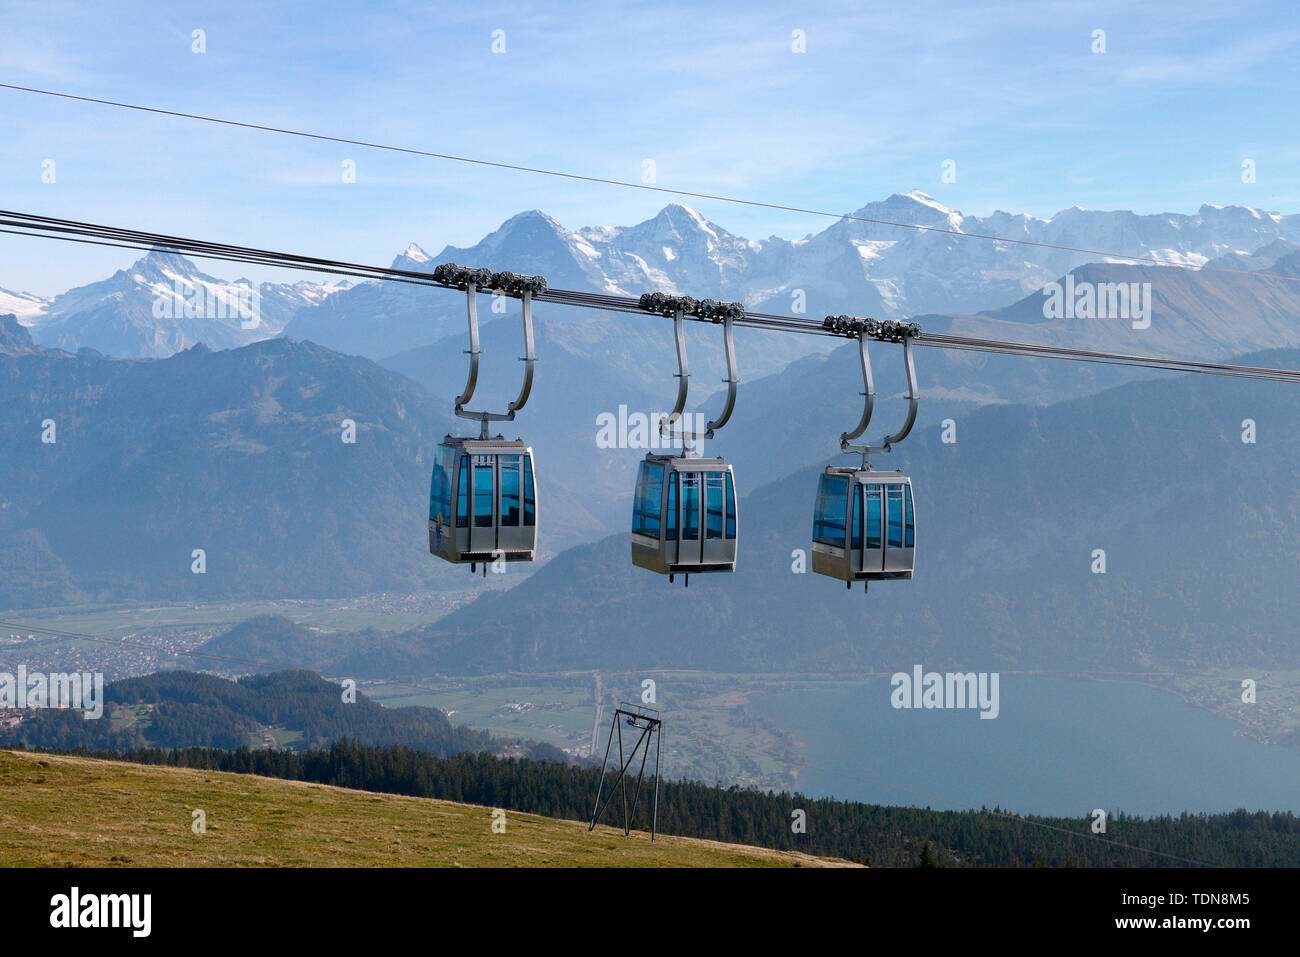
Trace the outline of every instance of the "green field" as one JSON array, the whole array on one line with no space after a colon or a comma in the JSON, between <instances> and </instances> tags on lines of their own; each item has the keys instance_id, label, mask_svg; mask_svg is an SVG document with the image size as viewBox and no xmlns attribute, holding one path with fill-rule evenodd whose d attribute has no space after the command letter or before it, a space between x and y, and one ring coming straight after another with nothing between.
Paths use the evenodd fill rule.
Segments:
<instances>
[{"instance_id":1,"label":"green field","mask_svg":"<svg viewBox=\"0 0 1300 957\"><path fill-rule=\"evenodd\" d=\"M280 727L272 727L261 731L249 732L247 736L247 745L250 749L259 750L268 747L262 735L267 733L272 740L274 748L283 748L293 745L302 740L304 733L300 730L293 730Z\"/></svg>"},{"instance_id":2,"label":"green field","mask_svg":"<svg viewBox=\"0 0 1300 957\"><path fill-rule=\"evenodd\" d=\"M661 835L653 844L640 832L629 837L603 825L590 834L583 824L506 811L504 833L494 833L492 808L243 775L133 764L76 757L0 751L0 866L158 866L162 867L239 866L430 866L443 867L574 866L773 867L843 865L807 855ZM206 832L194 834L194 811L204 812Z\"/></svg>"},{"instance_id":3,"label":"green field","mask_svg":"<svg viewBox=\"0 0 1300 957\"><path fill-rule=\"evenodd\" d=\"M488 678L454 683L448 687L436 687L424 694L413 694L409 686L367 686L364 692L389 707L420 705L440 708L449 715L453 723L467 725L507 736L528 738L570 748L590 741L594 718L593 692L590 678L546 684L527 684L511 678L499 679ZM532 706L529 710L511 711L510 704Z\"/></svg>"},{"instance_id":4,"label":"green field","mask_svg":"<svg viewBox=\"0 0 1300 957\"><path fill-rule=\"evenodd\" d=\"M666 777L779 788L793 787L800 759L792 738L754 716L747 708L748 696L785 683L766 676L720 675L691 672L606 673L602 672L528 678L512 675L465 678L430 684L426 693L413 693L409 685L368 684L363 692L388 706L420 705L437 707L449 713L452 721L509 737L522 737L548 743L582 757L589 756L593 738L597 682L603 708L594 751L598 761L602 756L613 708L622 700L639 704L644 679L656 681L656 706L665 720L663 771ZM534 706L526 711L509 710L510 704Z\"/></svg>"}]
</instances>

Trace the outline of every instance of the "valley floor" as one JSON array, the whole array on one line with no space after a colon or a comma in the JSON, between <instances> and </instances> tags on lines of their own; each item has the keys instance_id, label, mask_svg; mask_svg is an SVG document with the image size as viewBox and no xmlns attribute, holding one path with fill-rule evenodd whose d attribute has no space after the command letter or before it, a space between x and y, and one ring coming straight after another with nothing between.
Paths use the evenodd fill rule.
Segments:
<instances>
[{"instance_id":1,"label":"valley floor","mask_svg":"<svg viewBox=\"0 0 1300 957\"><path fill-rule=\"evenodd\" d=\"M425 705L447 710L455 723L554 745L579 758L600 757L611 704L619 700L640 701L644 678L657 680L657 706L673 714L673 733L665 739L665 776L780 790L797 790L807 757L805 743L761 715L761 700L795 686L825 687L843 680L861 681L888 675L711 674L693 671L654 671L643 674L581 672L431 678L410 683L363 682L364 692L390 706ZM197 604L173 603L125 603L0 612L0 621L15 623L0 630L0 671L16 667L19 649L29 670L103 670L108 681L174 667L212 669L213 659L194 658L188 653L254 614L279 614L299 624L333 633L358 629L397 630L432 623L477 595L481 581L418 595L376 595L358 599ZM1245 737L1290 748L1300 748L1300 671L1247 667L1200 672L1190 668L1167 672L1153 662L1150 671L1121 673L1082 669L1076 671L1034 670L1016 674L1128 683L1156 688L1238 726ZM89 633L101 640L55 639L16 628L18 621L70 634ZM1257 702L1243 704L1241 681L1250 676L1257 682ZM295 729L269 729L274 746L285 745ZM230 673L271 669L250 664L215 668ZM596 701L603 702L602 729L594 735Z\"/></svg>"}]
</instances>

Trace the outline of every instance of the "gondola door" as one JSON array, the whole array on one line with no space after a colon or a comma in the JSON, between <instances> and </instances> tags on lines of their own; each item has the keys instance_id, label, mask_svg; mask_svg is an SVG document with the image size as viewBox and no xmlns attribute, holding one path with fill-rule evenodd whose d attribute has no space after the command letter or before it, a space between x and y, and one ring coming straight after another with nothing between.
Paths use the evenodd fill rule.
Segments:
<instances>
[{"instance_id":1,"label":"gondola door","mask_svg":"<svg viewBox=\"0 0 1300 957\"><path fill-rule=\"evenodd\" d=\"M679 561L679 548L678 531L680 524L677 493L679 478L675 471L668 470L664 478L665 489L663 494L665 498L663 529L663 563L670 567Z\"/></svg>"},{"instance_id":2,"label":"gondola door","mask_svg":"<svg viewBox=\"0 0 1300 957\"><path fill-rule=\"evenodd\" d=\"M703 541L701 549L701 563L709 565L725 563L730 560L734 561L734 552L730 551L724 537L725 521L725 472L702 472Z\"/></svg>"},{"instance_id":3,"label":"gondola door","mask_svg":"<svg viewBox=\"0 0 1300 957\"><path fill-rule=\"evenodd\" d=\"M913 538L910 485L891 483L883 486L886 507L884 572L908 572L912 571L913 551Z\"/></svg>"},{"instance_id":4,"label":"gondola door","mask_svg":"<svg viewBox=\"0 0 1300 957\"><path fill-rule=\"evenodd\" d=\"M498 539L497 547L508 553L518 552L532 547L533 530L526 525L523 505L525 486L522 455L500 454L497 458Z\"/></svg>"},{"instance_id":5,"label":"gondola door","mask_svg":"<svg viewBox=\"0 0 1300 957\"><path fill-rule=\"evenodd\" d=\"M860 563L853 571L866 573L881 572L885 567L885 555L882 523L883 487L875 483L859 483L854 522L854 540L861 540Z\"/></svg>"},{"instance_id":6,"label":"gondola door","mask_svg":"<svg viewBox=\"0 0 1300 957\"><path fill-rule=\"evenodd\" d=\"M497 530L499 511L497 454L474 454L471 460L471 503L470 552L477 554L490 554L498 549Z\"/></svg>"},{"instance_id":7,"label":"gondola door","mask_svg":"<svg viewBox=\"0 0 1300 957\"><path fill-rule=\"evenodd\" d=\"M680 482L680 518L679 522L680 536L677 562L684 565L700 564L703 559L701 526L702 518L701 472L680 472L679 476Z\"/></svg>"}]
</instances>

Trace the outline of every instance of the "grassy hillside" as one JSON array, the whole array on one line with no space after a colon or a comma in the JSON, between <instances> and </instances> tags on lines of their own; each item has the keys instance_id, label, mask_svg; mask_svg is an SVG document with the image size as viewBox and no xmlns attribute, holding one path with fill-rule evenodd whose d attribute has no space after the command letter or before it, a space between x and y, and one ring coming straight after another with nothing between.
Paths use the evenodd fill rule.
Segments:
<instances>
[{"instance_id":1,"label":"grassy hillside","mask_svg":"<svg viewBox=\"0 0 1300 957\"><path fill-rule=\"evenodd\" d=\"M800 854L663 835L652 845L643 833L625 839L621 832L604 826L590 834L583 824L508 811L505 834L493 833L490 808L228 773L148 766L76 757L0 751L0 866L836 866L844 863ZM196 836L191 827L195 808L206 814L206 834Z\"/></svg>"}]
</instances>

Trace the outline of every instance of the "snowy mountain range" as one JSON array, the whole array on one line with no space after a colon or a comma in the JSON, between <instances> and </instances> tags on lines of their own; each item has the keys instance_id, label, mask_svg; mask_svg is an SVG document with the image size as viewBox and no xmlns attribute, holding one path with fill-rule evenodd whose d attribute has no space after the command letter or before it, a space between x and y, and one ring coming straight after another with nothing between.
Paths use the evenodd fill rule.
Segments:
<instances>
[{"instance_id":1,"label":"snowy mountain range","mask_svg":"<svg viewBox=\"0 0 1300 957\"><path fill-rule=\"evenodd\" d=\"M743 301L750 309L817 316L843 312L893 319L933 314L970 315L1009 306L1085 264L1107 261L1093 249L1198 266L1220 259L1238 269L1258 269L1251 257L1268 246L1283 251L1300 242L1300 215L1284 216L1248 207L1203 206L1194 214L1153 214L1068 208L1047 219L1001 212L985 217L963 215L918 190L867 205L806 238L752 240L735 235L683 205L671 204L647 221L628 227L600 226L568 229L538 209L517 214L472 247L448 246L433 256L413 242L393 261L397 268L430 272L443 261L544 275L553 287L633 295L656 290ZM73 350L84 345L118 356L166 356L201 340L214 349L243 344L280 333L379 360L463 332L465 307L459 298L396 283L262 284L258 292L259 322L251 329L246 313L221 306L242 303L254 289L246 280L227 282L204 274L185 258L157 251L106 280L74 289L52 300L0 290L0 313L15 313L41 343ZM785 362L824 347L813 337L793 337L781 355L760 355L751 372L773 372ZM539 315L563 320L591 316L553 306L538 306ZM976 236L1045 244L1024 245ZM885 223L928 227L919 231Z\"/></svg>"},{"instance_id":2,"label":"snowy mountain range","mask_svg":"<svg viewBox=\"0 0 1300 957\"><path fill-rule=\"evenodd\" d=\"M131 266L99 282L77 287L50 300L0 291L0 315L10 311L31 327L34 339L41 344L73 351L86 346L112 356L164 358L201 342L215 349L236 347L278 335L297 309L316 305L351 285L347 282L323 284L310 282L254 284L246 279L227 281L204 273L188 258L156 248Z\"/></svg>"},{"instance_id":3,"label":"snowy mountain range","mask_svg":"<svg viewBox=\"0 0 1300 957\"><path fill-rule=\"evenodd\" d=\"M670 204L653 218L631 227L588 227L571 231L537 209L516 215L473 247L447 247L434 257L414 245L395 261L400 267L428 270L446 261L545 275L553 287L633 295L656 290L742 301L751 309L816 316L843 312L889 319L932 313L969 314L1008 305L1085 263L1103 261L1107 257L1072 250L1091 249L1197 265L1231 254L1248 255L1277 240L1300 241L1300 215L1283 216L1251 208L1204 206L1194 215L1064 210L1048 220L999 212L987 217L965 216L917 190L865 206L822 231L800 239L750 240L733 234L682 205ZM286 334L377 359L432 342L463 327L463 307L459 301L430 297L420 287L362 285L296 315ZM992 235L1069 248L1048 248L973 238L969 234ZM954 231L960 235L862 222L871 219Z\"/></svg>"}]
</instances>

